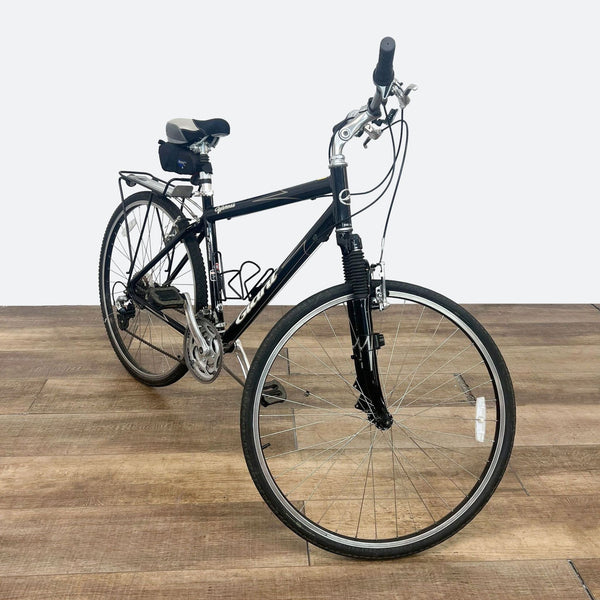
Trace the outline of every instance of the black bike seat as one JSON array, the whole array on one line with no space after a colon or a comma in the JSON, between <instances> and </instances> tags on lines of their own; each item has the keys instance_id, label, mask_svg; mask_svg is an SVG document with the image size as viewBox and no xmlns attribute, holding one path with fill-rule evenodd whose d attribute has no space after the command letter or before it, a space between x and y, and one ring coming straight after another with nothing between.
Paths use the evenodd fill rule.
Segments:
<instances>
[{"instance_id":1,"label":"black bike seat","mask_svg":"<svg viewBox=\"0 0 600 600\"><path fill-rule=\"evenodd\" d=\"M219 118L204 120L178 118L167 121L166 128L166 133L169 142L180 144L186 143L191 144L202 140L208 137L217 138L227 136L230 132L230 127L227 121Z\"/></svg>"}]
</instances>

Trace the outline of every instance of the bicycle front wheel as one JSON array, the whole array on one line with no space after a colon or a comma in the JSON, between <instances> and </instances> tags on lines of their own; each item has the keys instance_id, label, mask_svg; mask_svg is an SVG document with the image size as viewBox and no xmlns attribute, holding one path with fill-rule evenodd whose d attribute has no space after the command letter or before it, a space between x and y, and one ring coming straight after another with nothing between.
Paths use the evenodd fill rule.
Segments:
<instances>
[{"instance_id":1,"label":"bicycle front wheel","mask_svg":"<svg viewBox=\"0 0 600 600\"><path fill-rule=\"evenodd\" d=\"M355 385L356 378L346 302L351 298L350 288L344 284L319 293L296 306L275 325L256 354L246 382L241 411L242 444L250 473L261 495L281 521L310 542L334 553L367 558L390 558L421 551L452 536L479 512L495 490L507 466L515 433L515 406L510 376L497 347L482 326L461 307L437 293L409 284L387 281L389 306L383 311L372 308L373 330L384 344L377 352L379 376L393 425L381 431L368 418Z\"/></svg>"},{"instance_id":2,"label":"bicycle front wheel","mask_svg":"<svg viewBox=\"0 0 600 600\"><path fill-rule=\"evenodd\" d=\"M127 284L130 276L140 272L165 246L170 238L177 232L176 221L184 216L172 202L147 192L139 192L131 196L115 211L108 224L102 245L99 268L99 286L101 307L105 325L111 343L120 361L136 379L150 386L163 386L175 382L188 371L183 356L183 336L160 317L134 302L127 294ZM144 276L141 285L149 292L168 286L189 294L196 311L207 305L207 290L204 264L199 246L194 242L181 242ZM182 308L166 308L162 312L181 324L187 323Z\"/></svg>"}]
</instances>

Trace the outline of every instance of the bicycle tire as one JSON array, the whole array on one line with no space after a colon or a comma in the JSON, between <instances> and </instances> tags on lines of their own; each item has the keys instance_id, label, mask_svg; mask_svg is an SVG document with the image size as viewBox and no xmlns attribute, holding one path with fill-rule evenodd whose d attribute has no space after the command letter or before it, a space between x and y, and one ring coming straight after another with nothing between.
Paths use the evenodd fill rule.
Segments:
<instances>
[{"instance_id":1,"label":"bicycle tire","mask_svg":"<svg viewBox=\"0 0 600 600\"><path fill-rule=\"evenodd\" d=\"M511 380L503 358L489 334L466 310L438 293L410 284L387 280L389 307L383 311L372 309L374 332L383 334L384 346L377 351L380 377L394 422L390 430L378 430L358 406L359 392L353 387L354 367L345 301L352 297L348 284L329 288L303 301L277 322L256 353L244 389L240 418L242 443L247 465L258 491L276 516L288 527L314 545L345 556L374 559L392 558L417 553L445 540L463 528L483 507L499 484L509 460L515 432L515 404Z\"/></svg>"},{"instance_id":2,"label":"bicycle tire","mask_svg":"<svg viewBox=\"0 0 600 600\"><path fill-rule=\"evenodd\" d=\"M133 377L149 386L166 386L180 379L187 371L183 353L183 336L161 320L127 298L126 302L133 314L126 322L125 330L121 327L116 306L118 296L126 295L126 281L130 271L136 272L164 247L165 239L173 231L174 223L184 215L173 202L149 192L143 191L131 195L115 211L109 221L103 239L99 264L99 287L102 315L108 336L118 358ZM207 289L204 263L198 243L183 241L151 271L146 279L148 286L159 287L171 273L172 269L187 255L187 263L171 284L182 292L189 293L196 312L207 305ZM164 311L181 323L185 323L183 309L168 309ZM131 264L135 256L135 267Z\"/></svg>"}]
</instances>

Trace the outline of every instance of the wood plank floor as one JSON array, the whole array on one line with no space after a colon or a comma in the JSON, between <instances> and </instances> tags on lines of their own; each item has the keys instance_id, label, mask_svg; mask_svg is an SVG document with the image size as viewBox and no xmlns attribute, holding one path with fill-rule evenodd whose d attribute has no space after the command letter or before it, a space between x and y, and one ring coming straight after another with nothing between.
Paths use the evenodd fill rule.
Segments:
<instances>
[{"instance_id":1,"label":"wood plank floor","mask_svg":"<svg viewBox=\"0 0 600 600\"><path fill-rule=\"evenodd\" d=\"M521 599L600 600L600 309L593 305L477 305L468 307L491 333L503 353L512 374L518 406L518 428L513 458L502 484L486 508L468 527L441 545L411 558L378 563L345 559L314 548L287 530L266 508L247 473L239 439L240 386L226 375L208 387L188 376L170 387L149 389L129 378L113 354L96 307L0 307L0 599L73 599L302 598ZM250 355L284 308L272 307L251 329L243 340Z\"/></svg>"}]
</instances>

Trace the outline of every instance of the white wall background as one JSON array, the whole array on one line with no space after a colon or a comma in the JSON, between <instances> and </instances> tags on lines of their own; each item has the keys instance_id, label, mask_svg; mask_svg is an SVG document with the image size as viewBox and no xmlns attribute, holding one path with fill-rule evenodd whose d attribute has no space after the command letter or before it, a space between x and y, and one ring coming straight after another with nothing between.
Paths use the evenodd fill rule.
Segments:
<instances>
[{"instance_id":1,"label":"white wall background","mask_svg":"<svg viewBox=\"0 0 600 600\"><path fill-rule=\"evenodd\" d=\"M122 168L160 171L156 143L170 117L225 117L233 130L213 154L217 203L226 203L326 175L330 127L372 94L371 76L381 38L389 34L397 40L396 76L420 87L406 113L411 129L409 154L394 213L386 253L389 276L431 287L461 302L600 302L598 251L600 109L598 3L594 1L392 1L214 2L181 0L175 3L106 0L98 3L35 0L4 5L0 22L2 142L0 146L2 173L0 256L2 267L0 304L97 304L97 262L104 226L118 202L117 171ZM227 223L219 230L226 268L249 258L275 267L326 206L317 200ZM279 302L290 303L341 279L338 251L332 238L280 295ZM359 142L349 151L351 188L356 192L376 182L388 168L389 146L384 141L364 152ZM355 220L371 260L376 259L386 206L380 206Z\"/></svg>"}]
</instances>

